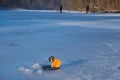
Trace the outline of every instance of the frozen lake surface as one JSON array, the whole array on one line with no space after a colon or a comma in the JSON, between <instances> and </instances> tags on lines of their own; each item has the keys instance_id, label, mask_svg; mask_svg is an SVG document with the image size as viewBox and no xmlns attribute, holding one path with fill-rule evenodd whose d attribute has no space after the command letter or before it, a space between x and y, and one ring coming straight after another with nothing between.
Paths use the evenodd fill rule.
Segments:
<instances>
[{"instance_id":1,"label":"frozen lake surface","mask_svg":"<svg viewBox=\"0 0 120 80\"><path fill-rule=\"evenodd\" d=\"M98 14L72 13L65 13L61 14L57 12L41 11L26 11L22 10L24 11L0 11L0 80L120 80L120 14ZM49 64L48 60L49 59L47 58L52 55L61 59L63 63L61 68L60 70L52 71L44 71L40 73L31 72L33 64L39 63L40 65ZM27 72L22 72L20 68L24 67L28 69Z\"/></svg>"}]
</instances>

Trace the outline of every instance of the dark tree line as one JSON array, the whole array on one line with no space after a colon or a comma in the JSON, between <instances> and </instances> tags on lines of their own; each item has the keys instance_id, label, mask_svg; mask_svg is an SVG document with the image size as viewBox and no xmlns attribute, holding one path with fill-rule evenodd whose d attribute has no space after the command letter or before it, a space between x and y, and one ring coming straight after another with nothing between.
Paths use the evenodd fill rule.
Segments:
<instances>
[{"instance_id":1,"label":"dark tree line","mask_svg":"<svg viewBox=\"0 0 120 80\"><path fill-rule=\"evenodd\" d=\"M0 0L0 7L14 9L18 8L33 9L56 9L54 10L59 9L60 5L64 6L63 7L63 9L70 10L81 11L85 10L87 5L89 5L90 9L90 11L94 11L107 10L120 10L120 0Z\"/></svg>"},{"instance_id":2,"label":"dark tree line","mask_svg":"<svg viewBox=\"0 0 120 80\"><path fill-rule=\"evenodd\" d=\"M0 6L4 8L12 8L10 9L19 8L32 9L58 9L61 3L60 0L0 0Z\"/></svg>"}]
</instances>

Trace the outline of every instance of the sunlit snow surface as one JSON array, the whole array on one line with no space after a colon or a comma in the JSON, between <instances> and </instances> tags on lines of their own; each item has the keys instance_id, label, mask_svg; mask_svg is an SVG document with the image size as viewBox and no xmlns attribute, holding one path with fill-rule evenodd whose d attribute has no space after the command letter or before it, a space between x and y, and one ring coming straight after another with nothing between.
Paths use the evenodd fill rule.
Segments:
<instances>
[{"instance_id":1,"label":"sunlit snow surface","mask_svg":"<svg viewBox=\"0 0 120 80\"><path fill-rule=\"evenodd\" d=\"M59 12L51 11L53 12L47 11L32 11L22 10L20 11L0 11L0 80L120 80L120 14L91 14L66 12L61 14ZM63 63L61 68L60 70L52 71L42 71L44 72L39 71L37 72L33 71L33 68L40 68L42 64L43 65L49 64L48 59L51 55L55 56L61 59Z\"/></svg>"}]
</instances>

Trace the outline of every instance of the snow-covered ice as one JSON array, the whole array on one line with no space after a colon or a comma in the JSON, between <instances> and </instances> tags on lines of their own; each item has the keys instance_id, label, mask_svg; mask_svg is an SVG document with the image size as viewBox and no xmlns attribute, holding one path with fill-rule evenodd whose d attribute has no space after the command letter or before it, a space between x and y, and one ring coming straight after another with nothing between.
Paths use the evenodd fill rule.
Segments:
<instances>
[{"instance_id":1,"label":"snow-covered ice","mask_svg":"<svg viewBox=\"0 0 120 80\"><path fill-rule=\"evenodd\" d=\"M19 71L27 75L31 75L35 73L42 74L43 73L42 68L42 66L38 63L34 64L33 64L31 68L19 67L18 70Z\"/></svg>"},{"instance_id":2,"label":"snow-covered ice","mask_svg":"<svg viewBox=\"0 0 120 80\"><path fill-rule=\"evenodd\" d=\"M120 14L93 14L77 13L65 12L61 14L59 12L51 11L53 12L47 11L26 11L28 10L12 11L8 10L8 11L1 10L0 13L0 80L120 80ZM41 71L41 65L51 64L48 61L48 57L52 55L55 56L61 59L63 63L61 68L60 70L52 71ZM33 71L37 69L37 72Z\"/></svg>"},{"instance_id":3,"label":"snow-covered ice","mask_svg":"<svg viewBox=\"0 0 120 80\"><path fill-rule=\"evenodd\" d=\"M32 75L32 70L22 67L21 66L18 70L23 73L27 75Z\"/></svg>"}]
</instances>

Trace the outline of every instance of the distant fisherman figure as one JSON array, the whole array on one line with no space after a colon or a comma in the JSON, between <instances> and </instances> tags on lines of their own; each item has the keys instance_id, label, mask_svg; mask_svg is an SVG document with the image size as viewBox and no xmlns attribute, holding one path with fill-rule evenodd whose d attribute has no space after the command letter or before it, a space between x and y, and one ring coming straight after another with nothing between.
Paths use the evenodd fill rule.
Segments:
<instances>
[{"instance_id":1,"label":"distant fisherman figure","mask_svg":"<svg viewBox=\"0 0 120 80\"><path fill-rule=\"evenodd\" d=\"M60 13L62 13L62 8L63 8L61 4L60 9Z\"/></svg>"},{"instance_id":2,"label":"distant fisherman figure","mask_svg":"<svg viewBox=\"0 0 120 80\"><path fill-rule=\"evenodd\" d=\"M53 56L50 56L48 59L51 64L49 65L43 66L43 69L46 70L53 70L60 69L61 65L62 65L62 61L59 59Z\"/></svg>"},{"instance_id":3,"label":"distant fisherman figure","mask_svg":"<svg viewBox=\"0 0 120 80\"><path fill-rule=\"evenodd\" d=\"M88 14L89 10L89 6L87 4L86 9L86 14Z\"/></svg>"}]
</instances>

